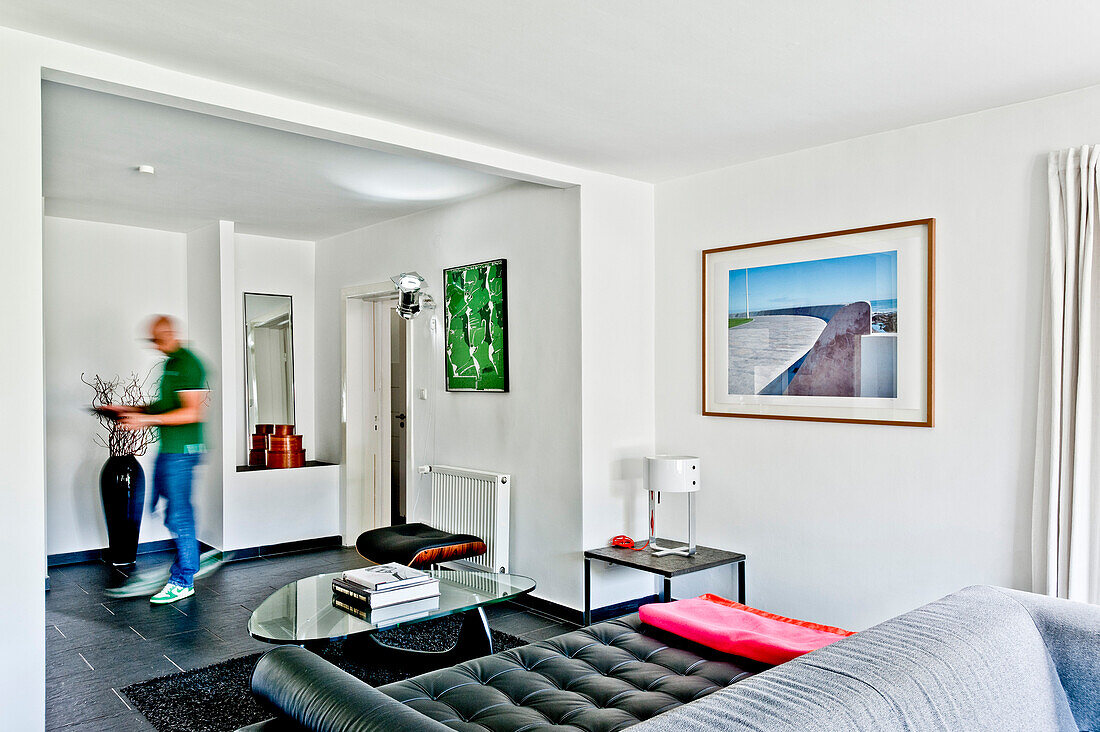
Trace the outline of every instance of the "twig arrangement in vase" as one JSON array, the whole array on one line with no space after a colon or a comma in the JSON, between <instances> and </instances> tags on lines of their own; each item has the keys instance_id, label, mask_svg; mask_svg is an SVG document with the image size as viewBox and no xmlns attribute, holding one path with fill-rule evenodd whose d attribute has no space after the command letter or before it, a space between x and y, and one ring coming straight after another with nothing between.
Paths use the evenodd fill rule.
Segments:
<instances>
[{"instance_id":1,"label":"twig arrangement in vase","mask_svg":"<svg viewBox=\"0 0 1100 732\"><path fill-rule=\"evenodd\" d=\"M133 372L125 379L118 376L108 380L96 374L90 381L82 372L80 380L94 390L95 394L90 403L107 435L97 434L94 438L95 442L108 450L111 457L134 456L142 456L157 439L155 430L151 428L133 430L124 428L116 418L101 408L111 405L119 405L140 408L144 407L150 402L147 386L152 370L143 378Z\"/></svg>"},{"instance_id":2,"label":"twig arrangement in vase","mask_svg":"<svg viewBox=\"0 0 1100 732\"><path fill-rule=\"evenodd\" d=\"M130 565L135 562L145 496L145 476L137 457L145 454L151 444L157 442L157 432L151 428L137 429L125 429L116 415L103 408L109 405L120 405L141 409L149 403L147 385L152 370L143 378L134 372L125 378L116 376L107 380L97 374L89 380L82 372L81 380L95 391L90 404L106 434L95 434L94 441L109 451L109 456L100 474L100 489L107 528L109 547L106 553L106 559L116 566Z\"/></svg>"}]
</instances>

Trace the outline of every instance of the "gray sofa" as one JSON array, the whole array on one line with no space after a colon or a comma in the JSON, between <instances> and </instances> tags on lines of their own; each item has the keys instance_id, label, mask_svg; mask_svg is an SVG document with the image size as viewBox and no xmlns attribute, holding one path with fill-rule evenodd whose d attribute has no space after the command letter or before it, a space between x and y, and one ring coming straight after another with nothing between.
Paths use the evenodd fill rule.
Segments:
<instances>
[{"instance_id":1,"label":"gray sofa","mask_svg":"<svg viewBox=\"0 0 1100 732\"><path fill-rule=\"evenodd\" d=\"M633 727L631 732L666 732L788 730L914 730L1100 730L1100 608L1006 589L975 585L826 647Z\"/></svg>"},{"instance_id":2,"label":"gray sofa","mask_svg":"<svg viewBox=\"0 0 1100 732\"><path fill-rule=\"evenodd\" d=\"M727 685L652 714L638 714L606 726L607 717L592 728L641 732L674 732L790 730L1100 730L1100 608L1001 588L979 586L968 588L780 666L730 679ZM501 692L499 673L485 674L490 657L374 690L300 649L280 648L262 658L253 680L254 693L281 713L277 720L256 729L367 730L503 730L493 720L526 719L514 732L543 729L581 730L580 717L556 719L554 703L538 706L556 694ZM447 693L468 699L495 693L492 705L460 715L438 703ZM570 679L556 679L558 690L582 690L597 668ZM554 638L537 645L560 654ZM498 654L507 670L510 651ZM494 675L495 690L486 686Z\"/></svg>"}]
</instances>

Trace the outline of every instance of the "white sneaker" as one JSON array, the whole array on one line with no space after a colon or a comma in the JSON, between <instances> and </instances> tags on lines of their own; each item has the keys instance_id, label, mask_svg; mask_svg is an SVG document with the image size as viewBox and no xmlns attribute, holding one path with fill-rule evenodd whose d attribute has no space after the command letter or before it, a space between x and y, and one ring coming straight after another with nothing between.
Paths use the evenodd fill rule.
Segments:
<instances>
[{"instance_id":1,"label":"white sneaker","mask_svg":"<svg viewBox=\"0 0 1100 732\"><path fill-rule=\"evenodd\" d=\"M194 595L195 592L193 587L182 587L169 581L161 591L150 598L151 604L170 604Z\"/></svg>"}]
</instances>

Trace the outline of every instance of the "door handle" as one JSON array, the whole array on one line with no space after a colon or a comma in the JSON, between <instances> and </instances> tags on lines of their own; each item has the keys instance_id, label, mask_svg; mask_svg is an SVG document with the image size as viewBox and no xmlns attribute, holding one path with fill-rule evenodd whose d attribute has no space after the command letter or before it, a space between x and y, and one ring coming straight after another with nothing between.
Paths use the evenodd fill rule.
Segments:
<instances>
[{"instance_id":1,"label":"door handle","mask_svg":"<svg viewBox=\"0 0 1100 732\"><path fill-rule=\"evenodd\" d=\"M404 413L401 413L393 415L395 419L399 419L402 420L406 419L406 415Z\"/></svg>"}]
</instances>

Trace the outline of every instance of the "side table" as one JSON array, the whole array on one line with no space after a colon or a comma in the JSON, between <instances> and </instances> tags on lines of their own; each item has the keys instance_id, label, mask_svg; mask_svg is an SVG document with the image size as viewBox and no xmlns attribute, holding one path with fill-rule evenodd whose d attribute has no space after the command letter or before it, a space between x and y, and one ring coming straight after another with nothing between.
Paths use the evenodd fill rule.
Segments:
<instances>
[{"instance_id":1,"label":"side table","mask_svg":"<svg viewBox=\"0 0 1100 732\"><path fill-rule=\"evenodd\" d=\"M663 582L659 598L661 602L671 601L671 578L726 565L735 565L738 582L738 602L744 603L746 596L745 569L746 555L703 546L698 546L695 556L686 557L677 555L655 556L647 548L639 551L620 547L605 547L584 551L585 570L584 585L584 626L591 624L591 561L602 561L662 576ZM666 539L657 539L658 543L664 546L680 544Z\"/></svg>"}]
</instances>

